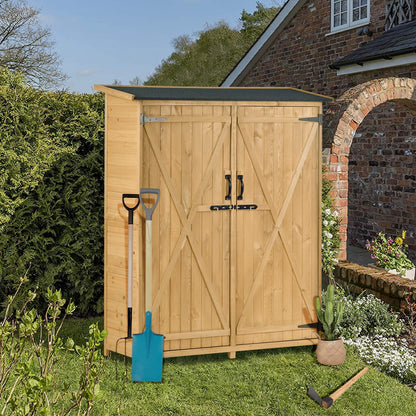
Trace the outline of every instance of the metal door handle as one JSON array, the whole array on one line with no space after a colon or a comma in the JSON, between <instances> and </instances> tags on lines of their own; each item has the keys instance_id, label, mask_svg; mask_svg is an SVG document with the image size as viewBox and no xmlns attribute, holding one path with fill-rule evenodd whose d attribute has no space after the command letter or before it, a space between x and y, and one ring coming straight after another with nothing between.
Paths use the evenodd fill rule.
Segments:
<instances>
[{"instance_id":1,"label":"metal door handle","mask_svg":"<svg viewBox=\"0 0 416 416\"><path fill-rule=\"evenodd\" d=\"M237 180L241 181L240 182L240 195L238 195L237 200L243 200L244 187L243 176L244 175L237 175Z\"/></svg>"},{"instance_id":2,"label":"metal door handle","mask_svg":"<svg viewBox=\"0 0 416 416\"><path fill-rule=\"evenodd\" d=\"M231 176L232 175L228 174L224 176L226 177L225 178L228 182L228 192L226 196L225 195L225 200L231 200L232 185L231 180Z\"/></svg>"}]
</instances>

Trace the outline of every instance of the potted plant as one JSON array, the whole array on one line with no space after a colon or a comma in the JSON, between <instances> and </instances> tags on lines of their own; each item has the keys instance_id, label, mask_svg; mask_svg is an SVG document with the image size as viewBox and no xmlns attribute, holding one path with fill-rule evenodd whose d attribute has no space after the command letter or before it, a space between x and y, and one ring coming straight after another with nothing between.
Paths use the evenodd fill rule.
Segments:
<instances>
[{"instance_id":1,"label":"potted plant","mask_svg":"<svg viewBox=\"0 0 416 416\"><path fill-rule=\"evenodd\" d=\"M394 239L391 237L387 238L386 235L380 232L377 237L370 242L367 240L366 248L371 254L372 259L376 260L376 266L384 269L394 274L399 274L404 277L413 280L415 273L415 266L409 259L406 252L407 246L404 242L406 235L406 231L403 231L401 237L397 237Z\"/></svg>"},{"instance_id":2,"label":"potted plant","mask_svg":"<svg viewBox=\"0 0 416 416\"><path fill-rule=\"evenodd\" d=\"M335 288L333 284L329 284L326 293L323 293L322 298L322 303L318 296L315 301L317 316L323 327L323 332L318 343L316 351L318 362L325 365L338 365L343 363L345 359L346 353L345 347L342 338L338 336L338 328L341 322L343 313L343 304L335 298Z\"/></svg>"}]
</instances>

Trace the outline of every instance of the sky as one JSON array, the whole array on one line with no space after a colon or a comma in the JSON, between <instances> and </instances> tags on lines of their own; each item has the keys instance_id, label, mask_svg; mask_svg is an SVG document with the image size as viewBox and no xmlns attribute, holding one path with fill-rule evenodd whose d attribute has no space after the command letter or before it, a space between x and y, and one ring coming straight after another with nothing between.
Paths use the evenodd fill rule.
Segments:
<instances>
[{"instance_id":1,"label":"sky","mask_svg":"<svg viewBox=\"0 0 416 416\"><path fill-rule=\"evenodd\" d=\"M55 44L55 49L62 61L61 69L69 77L62 86L71 92L92 93L94 84L112 84L116 79L126 85L137 76L143 82L152 74L157 66L173 52L172 40L182 35L195 36L198 32L220 21L224 21L234 28L238 28L240 15L243 9L251 13L256 9L257 0L26 0L30 6L40 11L40 18L42 25L49 27ZM263 6L270 7L282 2L278 0L262 0Z\"/></svg>"}]
</instances>

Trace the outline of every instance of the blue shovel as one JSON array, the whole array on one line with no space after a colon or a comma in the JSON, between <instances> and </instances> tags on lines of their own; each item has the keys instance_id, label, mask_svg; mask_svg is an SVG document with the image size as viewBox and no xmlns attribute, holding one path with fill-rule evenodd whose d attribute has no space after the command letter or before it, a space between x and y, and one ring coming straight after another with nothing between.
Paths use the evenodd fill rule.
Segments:
<instances>
[{"instance_id":1,"label":"blue shovel","mask_svg":"<svg viewBox=\"0 0 416 416\"><path fill-rule=\"evenodd\" d=\"M160 382L162 377L163 353L163 346L164 336L153 333L151 329L152 315L152 215L158 203L160 195L160 190L151 188L141 188L140 195L142 205L146 213L146 250L145 273L145 307L146 311L145 324L145 329L143 333L133 335L132 352L132 381ZM152 194L157 196L156 201L152 207L147 207L143 201L143 194Z\"/></svg>"}]
</instances>

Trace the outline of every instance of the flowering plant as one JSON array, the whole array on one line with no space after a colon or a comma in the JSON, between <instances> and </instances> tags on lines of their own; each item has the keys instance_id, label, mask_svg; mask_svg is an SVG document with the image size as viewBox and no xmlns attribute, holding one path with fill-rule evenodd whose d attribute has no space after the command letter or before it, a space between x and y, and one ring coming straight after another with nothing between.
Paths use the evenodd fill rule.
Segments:
<instances>
[{"instance_id":1,"label":"flowering plant","mask_svg":"<svg viewBox=\"0 0 416 416\"><path fill-rule=\"evenodd\" d=\"M330 195L332 189L332 185L325 175L326 172L324 167L323 171L322 186L322 237L321 241L322 247L321 251L322 265L322 270L328 277L332 277L334 268L337 262L340 244L339 229L341 221L337 212L333 207L333 200Z\"/></svg>"},{"instance_id":2,"label":"flowering plant","mask_svg":"<svg viewBox=\"0 0 416 416\"><path fill-rule=\"evenodd\" d=\"M395 270L402 275L406 275L406 270L412 269L415 266L408 258L406 253L407 245L403 243L406 236L406 231L403 231L401 236L394 239L391 237L387 238L386 235L380 232L377 237L370 242L367 240L366 248L371 254L371 258L376 260L376 265L387 270Z\"/></svg>"}]
</instances>

